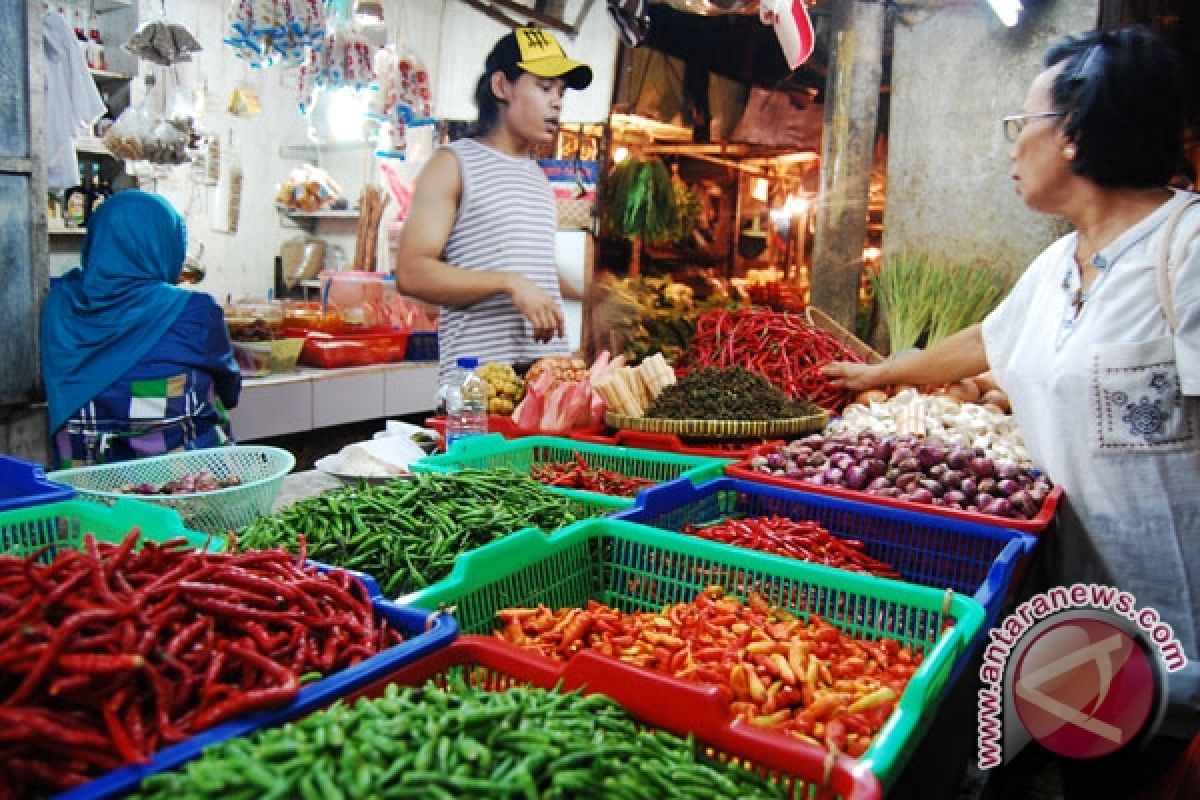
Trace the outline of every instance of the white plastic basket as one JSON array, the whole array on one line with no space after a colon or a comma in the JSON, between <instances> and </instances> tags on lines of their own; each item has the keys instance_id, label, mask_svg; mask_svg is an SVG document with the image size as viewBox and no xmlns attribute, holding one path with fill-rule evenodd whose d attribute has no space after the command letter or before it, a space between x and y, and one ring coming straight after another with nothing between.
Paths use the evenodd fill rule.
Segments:
<instances>
[{"instance_id":1,"label":"white plastic basket","mask_svg":"<svg viewBox=\"0 0 1200 800\"><path fill-rule=\"evenodd\" d=\"M133 496L141 501L170 508L179 513L186 527L203 532L222 535L250 524L260 516L269 514L285 477L296 464L292 454L280 448L265 446L236 445L232 446L180 452L125 462L55 471L47 477L75 488L80 498L111 504L120 498ZM140 484L160 485L206 470L219 480L238 478L239 485L210 491L169 495L132 495L118 490L122 487Z\"/></svg>"}]
</instances>

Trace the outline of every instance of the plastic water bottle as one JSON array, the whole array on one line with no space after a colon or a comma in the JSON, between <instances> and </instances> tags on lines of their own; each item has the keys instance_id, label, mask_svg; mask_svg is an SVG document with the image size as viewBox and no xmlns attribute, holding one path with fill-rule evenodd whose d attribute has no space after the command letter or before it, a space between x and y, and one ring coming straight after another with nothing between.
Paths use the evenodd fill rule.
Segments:
<instances>
[{"instance_id":1,"label":"plastic water bottle","mask_svg":"<svg viewBox=\"0 0 1200 800\"><path fill-rule=\"evenodd\" d=\"M474 371L478 366L478 359L474 357L457 358L457 373L450 378L445 390L446 438L446 447L449 451L457 440L487 433L487 394L485 381Z\"/></svg>"}]
</instances>

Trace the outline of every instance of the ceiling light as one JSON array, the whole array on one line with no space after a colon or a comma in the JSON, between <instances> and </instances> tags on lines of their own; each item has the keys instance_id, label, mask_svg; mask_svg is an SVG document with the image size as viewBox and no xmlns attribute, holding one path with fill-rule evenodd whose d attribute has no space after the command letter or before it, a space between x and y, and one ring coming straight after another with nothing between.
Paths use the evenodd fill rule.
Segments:
<instances>
[{"instance_id":1,"label":"ceiling light","mask_svg":"<svg viewBox=\"0 0 1200 800\"><path fill-rule=\"evenodd\" d=\"M989 4L1000 20L1007 27L1012 27L1017 24L1019 13L1023 10L1020 0L988 0Z\"/></svg>"}]
</instances>

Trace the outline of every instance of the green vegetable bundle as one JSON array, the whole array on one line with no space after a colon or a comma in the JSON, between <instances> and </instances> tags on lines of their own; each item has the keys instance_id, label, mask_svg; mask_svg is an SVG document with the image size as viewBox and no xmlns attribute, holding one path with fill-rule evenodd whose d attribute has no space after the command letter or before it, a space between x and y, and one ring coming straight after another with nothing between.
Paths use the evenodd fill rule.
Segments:
<instances>
[{"instance_id":1,"label":"green vegetable bundle","mask_svg":"<svg viewBox=\"0 0 1200 800\"><path fill-rule=\"evenodd\" d=\"M457 555L527 527L536 527L548 533L593 514L591 510L550 490L528 477L509 470L486 471L470 469L450 474L420 474L412 480L398 480L382 485L344 488L303 500L269 516L263 517L238 534L237 542L240 549L269 549L281 547L296 552L300 536L304 536L310 558L326 564L362 571L376 578L387 596L393 597L423 588L449 575Z\"/></svg>"},{"instance_id":2,"label":"green vegetable bundle","mask_svg":"<svg viewBox=\"0 0 1200 800\"><path fill-rule=\"evenodd\" d=\"M818 410L811 404L789 400L781 390L764 378L741 367L707 367L688 372L674 384L666 387L645 415L649 417L667 419L750 420L782 419L810 415Z\"/></svg>"},{"instance_id":3,"label":"green vegetable bundle","mask_svg":"<svg viewBox=\"0 0 1200 800\"><path fill-rule=\"evenodd\" d=\"M602 219L609 228L627 237L641 236L649 243L667 242L680 228L674 187L668 171L661 159L655 157L643 160L631 156L614 167L607 182L602 204Z\"/></svg>"},{"instance_id":4,"label":"green vegetable bundle","mask_svg":"<svg viewBox=\"0 0 1200 800\"><path fill-rule=\"evenodd\" d=\"M606 798L782 798L783 789L751 770L698 757L695 742L668 733L645 731L608 697L520 687L492 693L453 681L447 692L431 681L422 688L387 687L382 698L357 700L352 706L340 701L297 722L261 731L208 748L200 758L175 771L145 778L135 798L170 800L186 797L234 799L374 797L401 798Z\"/></svg>"}]
</instances>

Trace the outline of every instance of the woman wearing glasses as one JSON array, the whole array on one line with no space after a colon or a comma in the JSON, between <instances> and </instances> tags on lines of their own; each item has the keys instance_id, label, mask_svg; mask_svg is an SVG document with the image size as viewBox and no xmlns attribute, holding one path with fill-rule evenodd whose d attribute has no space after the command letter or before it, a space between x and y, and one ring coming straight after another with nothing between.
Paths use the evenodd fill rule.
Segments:
<instances>
[{"instance_id":1,"label":"woman wearing glasses","mask_svg":"<svg viewBox=\"0 0 1200 800\"><path fill-rule=\"evenodd\" d=\"M1153 607L1171 627L1191 663L1170 676L1168 713L1153 747L1145 752L1063 766L1066 796L1100 788L1096 796L1131 797L1161 774L1200 726L1200 633L1200 309L1200 202L1185 210L1171 238L1172 267L1165 292L1156 284L1156 259L1172 214L1198 197L1168 188L1182 154L1183 77L1175 56L1145 29L1131 28L1064 38L1045 53L1044 70L1031 83L1022 113L1004 119L1004 132L1012 143L1014 188L1032 210L1066 218L1076 229L1045 249L1018 280L1010 295L986 320L928 348L874 366L839 363L825 369L837 384L850 388L947 382L991 370L1008 395L1032 457L1066 492L1056 534L1042 542L1049 586L1091 581L1131 592L1140 608Z\"/></svg>"}]
</instances>

